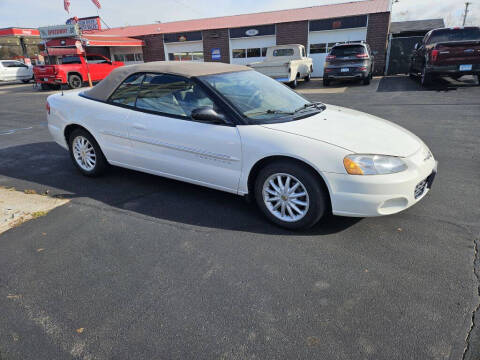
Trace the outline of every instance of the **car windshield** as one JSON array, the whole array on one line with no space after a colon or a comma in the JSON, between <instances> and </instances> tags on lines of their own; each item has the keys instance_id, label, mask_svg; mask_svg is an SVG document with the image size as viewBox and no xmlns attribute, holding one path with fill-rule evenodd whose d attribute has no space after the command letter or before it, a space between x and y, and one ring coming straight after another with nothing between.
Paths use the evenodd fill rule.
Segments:
<instances>
[{"instance_id":1,"label":"car windshield","mask_svg":"<svg viewBox=\"0 0 480 360\"><path fill-rule=\"evenodd\" d=\"M338 57L343 57L354 56L358 54L361 54L366 53L364 46L360 45L352 45L344 46L346 45L342 46L339 46L332 49L330 54L335 56Z\"/></svg>"},{"instance_id":2,"label":"car windshield","mask_svg":"<svg viewBox=\"0 0 480 360\"><path fill-rule=\"evenodd\" d=\"M207 83L231 103L241 114L249 119L253 123L270 123L284 121L294 120L294 115L303 110L301 115L306 115L305 113L313 114L322 110L314 106L309 106L310 102L293 91L283 84L256 71L243 71L237 72L204 76L198 78Z\"/></svg>"},{"instance_id":3,"label":"car windshield","mask_svg":"<svg viewBox=\"0 0 480 360\"><path fill-rule=\"evenodd\" d=\"M480 28L462 28L460 29L445 29L434 31L430 37L428 41L429 44L443 42L457 41L461 41L480 40Z\"/></svg>"}]
</instances>

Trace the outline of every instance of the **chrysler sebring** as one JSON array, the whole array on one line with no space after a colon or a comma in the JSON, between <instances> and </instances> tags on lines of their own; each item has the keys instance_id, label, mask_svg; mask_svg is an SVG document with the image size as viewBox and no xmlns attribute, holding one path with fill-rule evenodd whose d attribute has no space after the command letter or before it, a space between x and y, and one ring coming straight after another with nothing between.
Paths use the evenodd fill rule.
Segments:
<instances>
[{"instance_id":1,"label":"chrysler sebring","mask_svg":"<svg viewBox=\"0 0 480 360\"><path fill-rule=\"evenodd\" d=\"M407 208L419 201L428 193L436 173L437 163L427 146L416 136L402 127L377 117L341 107L308 101L284 85L247 67L217 63L152 62L118 68L90 90L51 95L47 100L48 128L55 141L69 151L74 165L86 176L98 176L110 164L162 176L254 198L264 215L278 225L292 229L306 228L315 224L328 212L344 216L366 217L394 214Z\"/></svg>"}]
</instances>

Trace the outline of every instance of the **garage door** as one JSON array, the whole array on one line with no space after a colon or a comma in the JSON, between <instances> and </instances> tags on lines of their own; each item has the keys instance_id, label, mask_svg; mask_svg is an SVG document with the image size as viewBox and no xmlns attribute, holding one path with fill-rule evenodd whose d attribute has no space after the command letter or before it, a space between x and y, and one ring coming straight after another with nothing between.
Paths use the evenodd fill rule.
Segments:
<instances>
[{"instance_id":1,"label":"garage door","mask_svg":"<svg viewBox=\"0 0 480 360\"><path fill-rule=\"evenodd\" d=\"M311 76L318 77L323 77L323 70L326 56L332 47L337 43L352 41L365 41L366 39L367 30L362 28L363 29L349 29L335 30L312 32L309 33L309 54L313 61L313 66L314 70Z\"/></svg>"},{"instance_id":2,"label":"garage door","mask_svg":"<svg viewBox=\"0 0 480 360\"><path fill-rule=\"evenodd\" d=\"M249 64L254 62L263 61L266 55L266 51L267 47L274 46L276 45L276 36L275 35L271 36L261 36L249 38L231 39L230 42L230 53L231 63L236 64L244 65Z\"/></svg>"},{"instance_id":3,"label":"garage door","mask_svg":"<svg viewBox=\"0 0 480 360\"><path fill-rule=\"evenodd\" d=\"M165 59L172 61L193 61L202 62L204 61L203 46L203 41L189 41L191 42L186 42L168 43L164 44L165 50Z\"/></svg>"}]
</instances>

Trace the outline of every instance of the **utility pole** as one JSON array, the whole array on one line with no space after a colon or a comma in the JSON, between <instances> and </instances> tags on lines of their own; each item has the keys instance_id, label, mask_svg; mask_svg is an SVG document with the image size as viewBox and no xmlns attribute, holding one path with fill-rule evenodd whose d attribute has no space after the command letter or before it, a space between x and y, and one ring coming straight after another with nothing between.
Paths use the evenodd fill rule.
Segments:
<instances>
[{"instance_id":1,"label":"utility pole","mask_svg":"<svg viewBox=\"0 0 480 360\"><path fill-rule=\"evenodd\" d=\"M470 2L466 2L465 5L465 10L464 14L462 27L463 26L465 26L466 21L469 10L468 9L470 4L471 4Z\"/></svg>"}]
</instances>

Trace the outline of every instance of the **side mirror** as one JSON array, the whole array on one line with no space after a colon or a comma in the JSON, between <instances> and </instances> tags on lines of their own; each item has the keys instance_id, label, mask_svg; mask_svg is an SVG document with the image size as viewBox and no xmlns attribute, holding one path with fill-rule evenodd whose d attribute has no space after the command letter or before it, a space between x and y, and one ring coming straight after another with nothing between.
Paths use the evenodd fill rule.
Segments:
<instances>
[{"instance_id":1,"label":"side mirror","mask_svg":"<svg viewBox=\"0 0 480 360\"><path fill-rule=\"evenodd\" d=\"M194 109L191 114L191 118L198 121L215 124L224 124L225 122L225 118L223 115L219 114L211 107L207 106L205 106Z\"/></svg>"}]
</instances>

